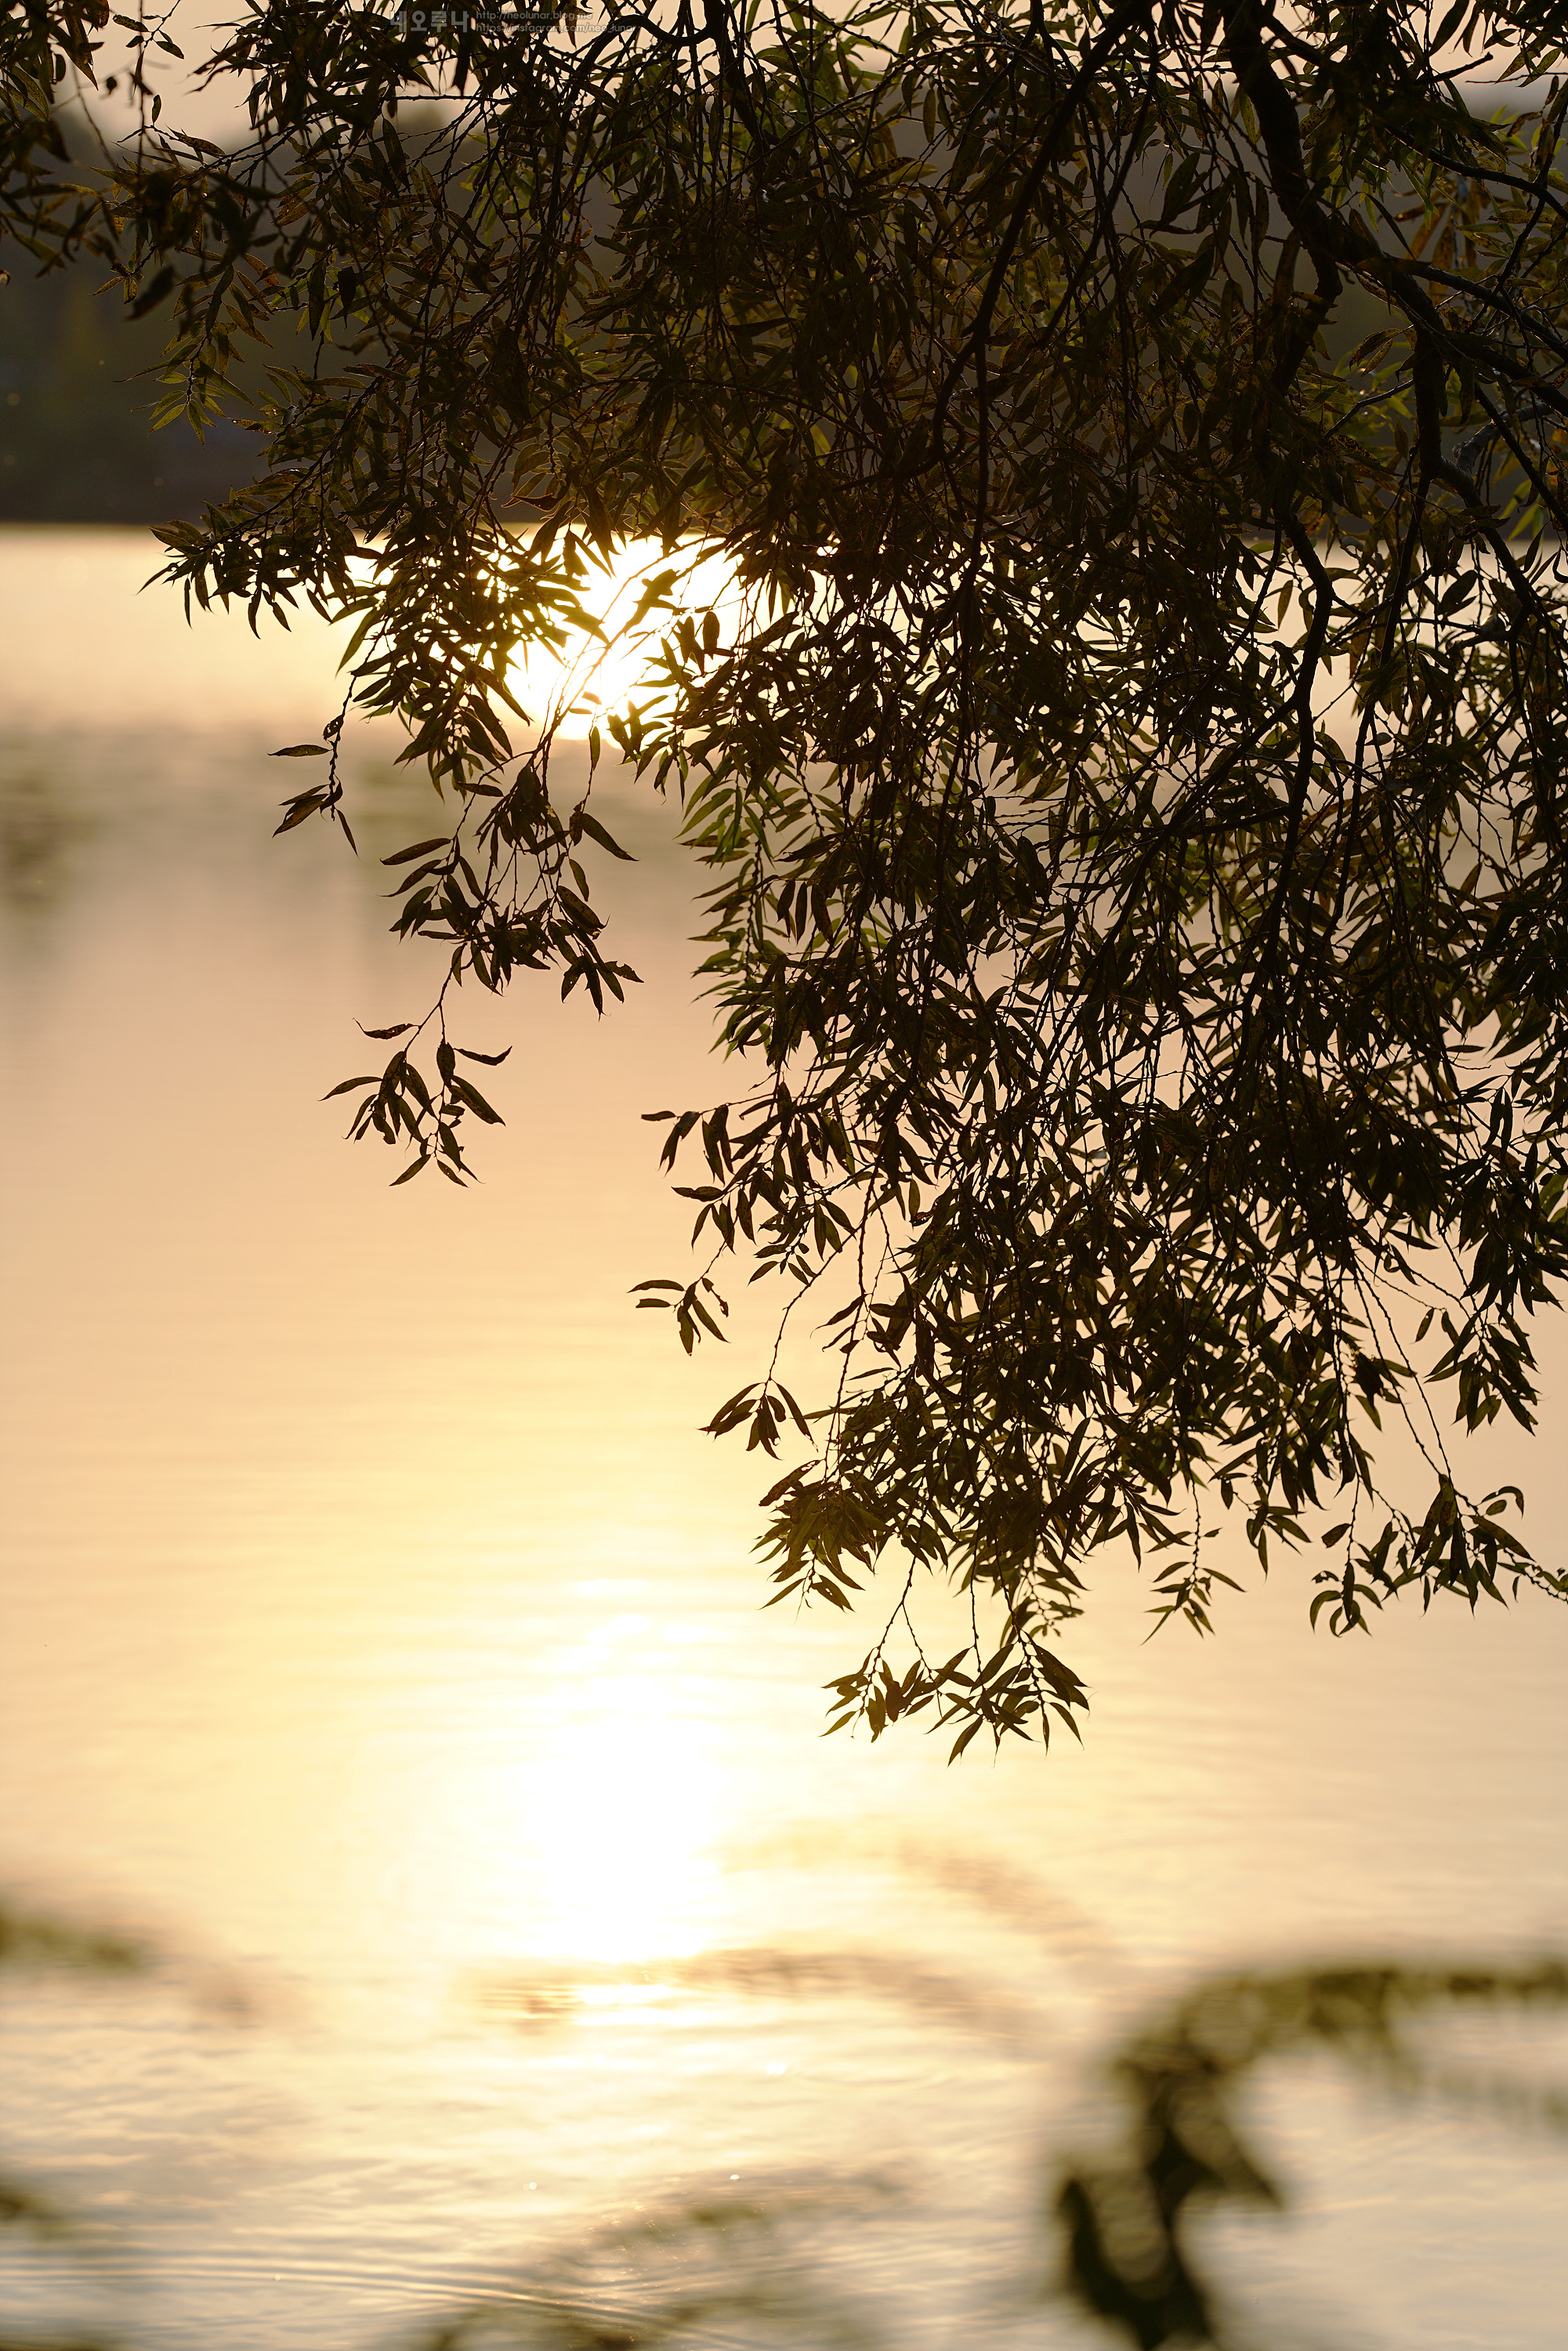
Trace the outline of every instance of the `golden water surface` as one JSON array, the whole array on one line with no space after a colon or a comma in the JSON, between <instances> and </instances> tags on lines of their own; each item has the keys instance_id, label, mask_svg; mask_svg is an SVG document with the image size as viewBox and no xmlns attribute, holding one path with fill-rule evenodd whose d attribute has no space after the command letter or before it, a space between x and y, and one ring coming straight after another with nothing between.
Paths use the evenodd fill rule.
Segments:
<instances>
[{"instance_id":1,"label":"golden water surface","mask_svg":"<svg viewBox=\"0 0 1568 2351\"><path fill-rule=\"evenodd\" d=\"M321 826L268 838L290 771L264 754L318 734L337 705L324 631L254 638L219 615L187 632L137 532L0 533L0 1026L5 1104L0 1881L12 1897L151 1933L171 1957L152 1986L12 1978L0 2005L0 2168L48 2187L91 2222L90 2257L12 2246L0 2271L0 2325L114 2325L141 2342L280 2351L398 2341L476 2293L520 2304L559 2273L610 2314L632 2307L661 2262L722 2269L736 2231L682 2236L691 2209L736 2217L747 2260L903 2346L1087 2342L1063 2314L1032 2305L1048 2150L1094 2123L1082 2084L1093 2051L1157 1991L1218 1962L1384 1950L1509 1953L1568 1945L1568 1613L1404 1609L1354 1646L1308 1633L1303 1571L1228 1598L1212 1643L1174 1630L1145 1646L1147 1593L1113 1565L1069 1653L1094 1691L1087 1743L946 1764L939 1740L821 1740L823 1681L861 1655L860 1626L759 1611L756 1462L696 1433L713 1405L757 1368L736 1343L688 1364L665 1318L629 1311L633 1280L684 1269L685 1209L662 1191L642 1113L724 1092L689 976L689 885L667 812L612 778L613 821L640 858L607 883L640 990L605 1022L551 987L468 1009L467 1042L512 1046L473 1191L388 1185L382 1152L348 1149L327 1087L368 1062L355 1029L423 1012L431 967L386 939L377 857L440 821L382 737L352 742L360 861ZM1311 2066L1260 2085L1258 2115L1295 2202L1219 2231L1215 2256L1275 2344L1561 2345L1563 2145L1392 2105ZM1540 1447L1512 1448L1549 1552L1567 1505L1556 1374ZM1535 2036L1526 2061L1565 2070L1563 2037ZM758 2340L754 2315L691 2340Z\"/></svg>"}]
</instances>

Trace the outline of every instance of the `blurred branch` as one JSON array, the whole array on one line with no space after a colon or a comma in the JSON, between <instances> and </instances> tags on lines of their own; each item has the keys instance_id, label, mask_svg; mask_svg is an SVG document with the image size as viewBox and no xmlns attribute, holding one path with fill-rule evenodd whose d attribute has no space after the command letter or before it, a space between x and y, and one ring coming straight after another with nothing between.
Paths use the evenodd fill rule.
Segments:
<instances>
[{"instance_id":1,"label":"blurred branch","mask_svg":"<svg viewBox=\"0 0 1568 2351\"><path fill-rule=\"evenodd\" d=\"M1259 2062L1322 2047L1332 2051L1364 2077L1404 2097L1422 2094L1473 2105L1481 2097L1501 2116L1568 2131L1568 2098L1560 2091L1458 2075L1433 2064L1412 2036L1411 2026L1442 2008L1560 2009L1568 2004L1568 1963L1552 1955L1521 1967L1418 1967L1382 1962L1267 1974L1228 1973L1202 1981L1119 2044L1107 2062L1104 2079L1125 2122L1111 2149L1068 2158L1058 2172L1054 2210L1066 2238L1062 2292L1145 2351L1176 2343L1223 2347L1234 2342L1186 2237L1190 2216L1227 2200L1283 2208L1286 2197L1246 2137L1237 2116L1238 2092Z\"/></svg>"},{"instance_id":2,"label":"blurred branch","mask_svg":"<svg viewBox=\"0 0 1568 2351\"><path fill-rule=\"evenodd\" d=\"M72 1968L89 1971L120 1974L148 1972L159 1956L147 1943L111 1929L78 1927L51 1915L18 1909L0 1900L0 1967Z\"/></svg>"}]
</instances>

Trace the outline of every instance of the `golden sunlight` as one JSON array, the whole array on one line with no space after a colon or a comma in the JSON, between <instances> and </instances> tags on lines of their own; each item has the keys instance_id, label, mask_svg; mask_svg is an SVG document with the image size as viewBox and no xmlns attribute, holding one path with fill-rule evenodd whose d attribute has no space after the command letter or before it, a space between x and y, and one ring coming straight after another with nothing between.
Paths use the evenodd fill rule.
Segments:
<instances>
[{"instance_id":1,"label":"golden sunlight","mask_svg":"<svg viewBox=\"0 0 1568 2351\"><path fill-rule=\"evenodd\" d=\"M581 590L581 603L597 625L597 633L581 632L558 655L535 648L517 652L509 666L507 685L536 723L563 737L582 737L611 713L622 713L635 699L660 652L661 642L683 614L716 613L724 643L731 641L742 604L731 567L723 557L690 544L667 551L654 539L635 539L620 547L608 571L593 564ZM667 575L664 596L640 612L646 589Z\"/></svg>"},{"instance_id":2,"label":"golden sunlight","mask_svg":"<svg viewBox=\"0 0 1568 2351\"><path fill-rule=\"evenodd\" d=\"M578 1711L557 1728L526 1777L524 1832L533 1860L528 1943L536 1955L607 1962L690 1954L703 1941L699 1915L705 1895L718 1876L716 1797L721 1773L709 1751L712 1732L678 1710L679 1695L649 1676L609 1675L577 1684Z\"/></svg>"}]
</instances>

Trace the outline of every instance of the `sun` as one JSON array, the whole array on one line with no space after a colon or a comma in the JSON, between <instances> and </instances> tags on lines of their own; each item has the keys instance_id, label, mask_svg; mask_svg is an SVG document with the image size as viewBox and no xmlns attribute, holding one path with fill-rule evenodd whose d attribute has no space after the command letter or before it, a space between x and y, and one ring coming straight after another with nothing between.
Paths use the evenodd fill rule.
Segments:
<instances>
[{"instance_id":1,"label":"sun","mask_svg":"<svg viewBox=\"0 0 1568 2351\"><path fill-rule=\"evenodd\" d=\"M702 1941L701 1912L716 1874L716 1811L722 1777L702 1726L676 1710L671 1694L651 1677L611 1675L580 1688L573 1719L559 1724L528 1774L522 1823L531 1881L529 1946L538 1955L608 1963L690 1952Z\"/></svg>"},{"instance_id":2,"label":"sun","mask_svg":"<svg viewBox=\"0 0 1568 2351\"><path fill-rule=\"evenodd\" d=\"M664 638L683 611L716 613L723 643L732 641L743 601L727 559L694 543L667 549L657 540L638 538L620 547L608 571L591 568L580 600L597 625L597 632L579 632L559 654L536 646L518 651L508 666L507 686L538 724L560 737L584 737L611 713L621 714L637 698ZM666 596L640 612L646 586L664 574L671 575Z\"/></svg>"}]
</instances>

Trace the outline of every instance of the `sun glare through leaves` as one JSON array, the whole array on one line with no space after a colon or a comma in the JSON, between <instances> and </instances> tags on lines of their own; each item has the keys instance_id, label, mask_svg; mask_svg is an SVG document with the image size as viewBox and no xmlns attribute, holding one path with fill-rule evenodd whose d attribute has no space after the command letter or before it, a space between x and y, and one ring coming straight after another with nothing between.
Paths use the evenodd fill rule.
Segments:
<instances>
[{"instance_id":1,"label":"sun glare through leaves","mask_svg":"<svg viewBox=\"0 0 1568 2351\"><path fill-rule=\"evenodd\" d=\"M584 739L612 716L622 720L632 705L651 700L668 681L672 653L678 652L682 628L731 642L743 604L732 566L722 557L688 545L667 549L652 538L634 538L621 545L610 558L594 553L580 600L595 626L570 633L559 650L532 645L515 653L507 674L507 685L534 724L558 739Z\"/></svg>"}]
</instances>

